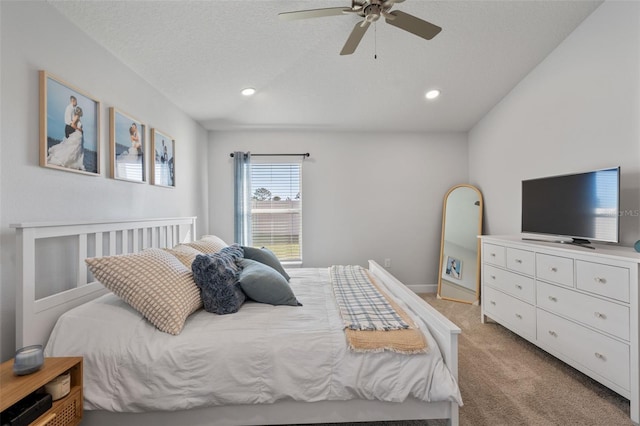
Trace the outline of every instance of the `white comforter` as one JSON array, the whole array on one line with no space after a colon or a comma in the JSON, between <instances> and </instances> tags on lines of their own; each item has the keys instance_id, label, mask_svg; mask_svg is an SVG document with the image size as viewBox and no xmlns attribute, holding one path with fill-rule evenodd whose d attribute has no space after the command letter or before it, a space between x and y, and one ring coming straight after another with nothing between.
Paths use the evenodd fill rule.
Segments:
<instances>
[{"instance_id":1,"label":"white comforter","mask_svg":"<svg viewBox=\"0 0 640 426\"><path fill-rule=\"evenodd\" d=\"M124 412L191 409L197 406L270 403L285 398L301 401L346 400L356 398L400 402L411 396L424 401L461 401L458 385L445 365L434 339L429 335L430 354L404 355L388 352L367 354L353 353L348 350L337 307L332 294L327 269L289 269L292 289L304 307L274 306L250 302L244 304L238 313L220 316L200 310L189 317L181 335L173 336L159 331L117 296L108 294L66 313L58 320L45 349L46 356L84 356L84 409Z\"/></svg>"}]
</instances>

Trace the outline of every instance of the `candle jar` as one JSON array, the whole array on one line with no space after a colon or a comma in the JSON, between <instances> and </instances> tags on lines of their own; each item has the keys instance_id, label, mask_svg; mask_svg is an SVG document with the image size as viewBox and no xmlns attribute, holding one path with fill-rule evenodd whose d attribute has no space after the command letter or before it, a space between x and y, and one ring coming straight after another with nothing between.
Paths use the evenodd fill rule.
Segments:
<instances>
[{"instance_id":1,"label":"candle jar","mask_svg":"<svg viewBox=\"0 0 640 426\"><path fill-rule=\"evenodd\" d=\"M14 374L19 375L26 375L38 371L42 366L44 362L43 348L42 345L31 345L18 349L15 355L13 369Z\"/></svg>"}]
</instances>

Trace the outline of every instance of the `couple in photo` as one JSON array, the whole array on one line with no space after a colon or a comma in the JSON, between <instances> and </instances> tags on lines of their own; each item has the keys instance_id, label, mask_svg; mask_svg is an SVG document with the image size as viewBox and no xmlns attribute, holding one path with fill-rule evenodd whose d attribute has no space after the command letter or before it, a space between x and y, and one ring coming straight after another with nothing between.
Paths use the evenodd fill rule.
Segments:
<instances>
[{"instance_id":1,"label":"couple in photo","mask_svg":"<svg viewBox=\"0 0 640 426\"><path fill-rule=\"evenodd\" d=\"M81 118L83 114L82 109L77 104L77 100L75 96L70 96L70 101L65 110L65 138L59 143L49 148L47 160L48 164L81 170L85 170L84 161L83 134Z\"/></svg>"},{"instance_id":2,"label":"couple in photo","mask_svg":"<svg viewBox=\"0 0 640 426\"><path fill-rule=\"evenodd\" d=\"M129 126L129 131L131 146L130 148L122 152L117 158L117 162L124 162L137 163L141 161L143 152L142 147L142 142L139 135L137 125L136 123L132 123L130 127Z\"/></svg>"}]
</instances>

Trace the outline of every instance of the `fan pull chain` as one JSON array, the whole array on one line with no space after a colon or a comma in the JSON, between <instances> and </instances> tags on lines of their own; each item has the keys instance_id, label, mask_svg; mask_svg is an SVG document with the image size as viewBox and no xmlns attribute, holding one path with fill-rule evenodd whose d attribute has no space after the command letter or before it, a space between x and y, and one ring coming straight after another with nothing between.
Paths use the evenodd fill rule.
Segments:
<instances>
[{"instance_id":1,"label":"fan pull chain","mask_svg":"<svg viewBox=\"0 0 640 426\"><path fill-rule=\"evenodd\" d=\"M374 59L377 59L377 23L374 23Z\"/></svg>"}]
</instances>

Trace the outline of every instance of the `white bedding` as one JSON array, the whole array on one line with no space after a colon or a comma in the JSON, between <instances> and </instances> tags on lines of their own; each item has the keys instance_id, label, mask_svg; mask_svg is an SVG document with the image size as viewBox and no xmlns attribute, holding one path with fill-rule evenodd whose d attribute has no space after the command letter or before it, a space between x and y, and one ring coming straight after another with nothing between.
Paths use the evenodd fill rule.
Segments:
<instances>
[{"instance_id":1,"label":"white bedding","mask_svg":"<svg viewBox=\"0 0 640 426\"><path fill-rule=\"evenodd\" d=\"M117 296L108 294L69 311L60 317L45 349L45 356L84 356L84 409L126 412L191 409L195 407L217 405L272 403L281 399L304 401L367 399L400 402L411 396L424 401L453 401L462 403L457 383L445 365L434 340L423 325L430 349L429 354L405 355L389 352L365 354L350 352L347 347L342 323L333 297L327 268L289 269L292 288L304 307L275 306L246 302L238 313L220 316L201 310L190 316L181 334L174 336L159 331Z\"/></svg>"}]
</instances>

